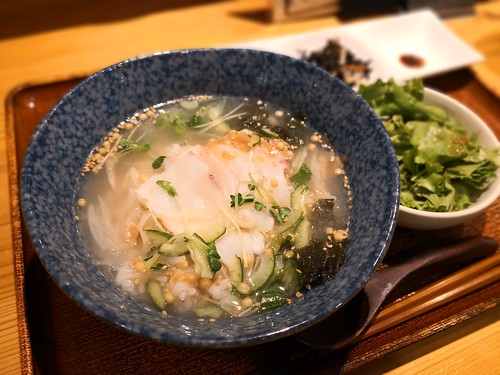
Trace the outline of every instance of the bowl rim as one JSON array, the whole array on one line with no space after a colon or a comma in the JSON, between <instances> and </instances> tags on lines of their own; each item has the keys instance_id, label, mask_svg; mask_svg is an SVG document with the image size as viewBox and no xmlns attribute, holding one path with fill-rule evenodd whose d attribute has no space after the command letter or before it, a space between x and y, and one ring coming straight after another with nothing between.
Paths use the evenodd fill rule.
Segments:
<instances>
[{"instance_id":1,"label":"bowl rim","mask_svg":"<svg viewBox=\"0 0 500 375\"><path fill-rule=\"evenodd\" d=\"M494 202L500 195L500 166L496 173L497 176L488 187L480 196L484 199L479 199L468 207L462 210L450 212L437 212L425 211L407 207L400 204L399 212L421 218L441 220L467 218L473 216L478 215ZM439 101L454 107L456 111L463 113L467 117L473 120L472 122L479 128L478 132L486 134L491 143L488 147L500 147L500 142L490 127L479 116L466 106L457 100L436 89L424 87L424 100L429 99L432 101ZM466 128L469 135L472 132Z\"/></svg>"}]
</instances>

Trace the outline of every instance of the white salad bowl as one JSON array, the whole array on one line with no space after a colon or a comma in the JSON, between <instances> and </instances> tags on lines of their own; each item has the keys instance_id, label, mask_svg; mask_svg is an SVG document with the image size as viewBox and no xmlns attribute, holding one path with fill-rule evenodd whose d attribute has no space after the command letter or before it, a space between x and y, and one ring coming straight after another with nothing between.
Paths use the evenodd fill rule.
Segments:
<instances>
[{"instance_id":1,"label":"white salad bowl","mask_svg":"<svg viewBox=\"0 0 500 375\"><path fill-rule=\"evenodd\" d=\"M483 192L479 199L467 208L459 211L451 212L429 212L410 208L400 205L399 213L397 223L398 226L411 229L428 230L448 228L462 224L482 214L500 195L500 169L497 169L496 178L491 183L487 190ZM450 117L459 122L466 130L468 135L477 134L479 144L484 147L499 147L500 144L495 134L481 118L465 106L456 100L444 94L432 89L425 88L424 95L424 102L430 105L438 106L446 111Z\"/></svg>"}]
</instances>

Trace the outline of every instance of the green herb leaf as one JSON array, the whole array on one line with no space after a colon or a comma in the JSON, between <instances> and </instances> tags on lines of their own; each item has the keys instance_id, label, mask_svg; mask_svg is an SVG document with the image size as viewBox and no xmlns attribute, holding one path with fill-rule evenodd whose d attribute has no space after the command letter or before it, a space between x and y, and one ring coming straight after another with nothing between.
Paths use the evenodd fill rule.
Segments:
<instances>
[{"instance_id":1,"label":"green herb leaf","mask_svg":"<svg viewBox=\"0 0 500 375\"><path fill-rule=\"evenodd\" d=\"M160 157L156 158L152 164L153 169L158 169L162 166L163 162L166 157L167 156L158 156Z\"/></svg>"},{"instance_id":2,"label":"green herb leaf","mask_svg":"<svg viewBox=\"0 0 500 375\"><path fill-rule=\"evenodd\" d=\"M286 207L282 207L277 205L273 205L270 211L271 214L277 222L281 224L285 222L287 218L291 213L291 209Z\"/></svg>"},{"instance_id":3,"label":"green herb leaf","mask_svg":"<svg viewBox=\"0 0 500 375\"><path fill-rule=\"evenodd\" d=\"M490 179L495 177L496 170L500 163L500 147L484 148L478 145L476 136L468 137L464 128L446 113L444 109L428 105L423 102L424 87L422 80L409 80L405 85L398 86L392 79L386 82L380 80L371 85L360 87L359 92L372 107L378 115L382 116L383 123L394 145L399 163L401 186L401 204L407 207L421 210L438 212L457 211L465 208L475 201L488 186Z\"/></svg>"},{"instance_id":4,"label":"green herb leaf","mask_svg":"<svg viewBox=\"0 0 500 375\"><path fill-rule=\"evenodd\" d=\"M257 201L254 203L254 207L256 211L261 211L262 209L266 207L263 203Z\"/></svg>"},{"instance_id":5,"label":"green herb leaf","mask_svg":"<svg viewBox=\"0 0 500 375\"><path fill-rule=\"evenodd\" d=\"M215 272L219 271L221 269L222 265L220 261L219 262L220 257L219 253L217 251L216 247L215 242L211 242L207 244L207 251L209 264L211 269Z\"/></svg>"},{"instance_id":6,"label":"green herb leaf","mask_svg":"<svg viewBox=\"0 0 500 375\"><path fill-rule=\"evenodd\" d=\"M119 144L123 150L129 149L132 148L133 142L130 140L126 139L122 139Z\"/></svg>"},{"instance_id":7,"label":"green herb leaf","mask_svg":"<svg viewBox=\"0 0 500 375\"><path fill-rule=\"evenodd\" d=\"M231 203L230 207L235 207L236 205L239 207L243 205L244 204L246 204L254 202L254 196L250 194L245 195L245 197L243 197L241 193L238 193L236 198L234 195L230 195Z\"/></svg>"},{"instance_id":8,"label":"green herb leaf","mask_svg":"<svg viewBox=\"0 0 500 375\"><path fill-rule=\"evenodd\" d=\"M214 272L216 272L220 270L222 266L221 262L217 259L209 256L208 259L210 267Z\"/></svg>"},{"instance_id":9,"label":"green herb leaf","mask_svg":"<svg viewBox=\"0 0 500 375\"><path fill-rule=\"evenodd\" d=\"M149 268L152 270L155 271L163 270L162 269L165 265L161 263L157 263Z\"/></svg>"},{"instance_id":10,"label":"green herb leaf","mask_svg":"<svg viewBox=\"0 0 500 375\"><path fill-rule=\"evenodd\" d=\"M218 253L216 247L215 242L211 242L207 244L208 248L207 252L209 256L211 256L217 259L220 259L220 255Z\"/></svg>"},{"instance_id":11,"label":"green herb leaf","mask_svg":"<svg viewBox=\"0 0 500 375\"><path fill-rule=\"evenodd\" d=\"M149 144L147 144L139 145L128 139L121 139L119 145L121 146L121 150L123 151L127 150L131 150L139 152L143 152L151 150Z\"/></svg>"},{"instance_id":12,"label":"green herb leaf","mask_svg":"<svg viewBox=\"0 0 500 375\"><path fill-rule=\"evenodd\" d=\"M149 151L150 149L150 145L148 144L145 144L141 145L137 145L134 147L133 148L134 151L143 152Z\"/></svg>"},{"instance_id":13,"label":"green herb leaf","mask_svg":"<svg viewBox=\"0 0 500 375\"><path fill-rule=\"evenodd\" d=\"M297 173L290 177L290 181L296 184L297 185L305 185L309 182L312 177L312 172L308 166L304 163L303 163L297 172Z\"/></svg>"},{"instance_id":14,"label":"green herb leaf","mask_svg":"<svg viewBox=\"0 0 500 375\"><path fill-rule=\"evenodd\" d=\"M195 113L188 121L188 126L193 127L197 126L202 124L203 120L201 116L196 114Z\"/></svg>"},{"instance_id":15,"label":"green herb leaf","mask_svg":"<svg viewBox=\"0 0 500 375\"><path fill-rule=\"evenodd\" d=\"M237 287L233 284L231 284L230 290L230 294L231 294L237 297L241 297L241 293L238 292Z\"/></svg>"},{"instance_id":16,"label":"green herb leaf","mask_svg":"<svg viewBox=\"0 0 500 375\"><path fill-rule=\"evenodd\" d=\"M176 190L169 181L163 180L157 180L156 183L158 185L171 197L174 197L178 195Z\"/></svg>"},{"instance_id":17,"label":"green herb leaf","mask_svg":"<svg viewBox=\"0 0 500 375\"><path fill-rule=\"evenodd\" d=\"M187 127L195 127L203 123L203 119L200 115L196 114L192 115L190 118L186 118L185 114L181 111L170 111L168 112L160 113L156 119L154 125L160 127L169 127L174 128L175 132L180 135L184 133Z\"/></svg>"}]
</instances>

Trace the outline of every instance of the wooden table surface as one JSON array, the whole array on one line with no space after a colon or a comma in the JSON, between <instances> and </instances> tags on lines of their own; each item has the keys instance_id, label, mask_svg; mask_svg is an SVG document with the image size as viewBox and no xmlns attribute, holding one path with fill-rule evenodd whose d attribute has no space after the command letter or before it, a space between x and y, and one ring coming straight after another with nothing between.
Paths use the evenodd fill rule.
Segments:
<instances>
[{"instance_id":1,"label":"wooden table surface","mask_svg":"<svg viewBox=\"0 0 500 375\"><path fill-rule=\"evenodd\" d=\"M15 283L13 257L8 170L7 166L5 120L5 99L13 89L21 85L50 82L88 74L126 58L161 50L197 47L208 47L295 33L339 25L340 20L332 16L286 23L274 24L267 21L268 0L201 1L166 1L146 0L139 2L89 0L85 2L69 0L54 0L43 2L32 0L18 0L14 2L3 2L0 8L0 93L2 100L0 111L0 374L17 374L22 372L17 321ZM442 373L465 374L495 374L500 366L500 311L496 308L357 369L353 373L433 374ZM479 31L471 26L472 18L460 18L447 21L450 27L465 40L470 41ZM478 6L478 11L496 14L496 22L500 22L500 1L489 1Z\"/></svg>"}]
</instances>

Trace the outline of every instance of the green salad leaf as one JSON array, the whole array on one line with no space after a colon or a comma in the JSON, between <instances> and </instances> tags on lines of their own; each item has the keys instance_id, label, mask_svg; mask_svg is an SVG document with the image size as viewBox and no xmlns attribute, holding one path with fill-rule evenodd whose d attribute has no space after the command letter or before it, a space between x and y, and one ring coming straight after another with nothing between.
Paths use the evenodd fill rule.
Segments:
<instances>
[{"instance_id":1,"label":"green salad leaf","mask_svg":"<svg viewBox=\"0 0 500 375\"><path fill-rule=\"evenodd\" d=\"M500 164L500 148L484 148L478 144L477 135L467 135L465 129L443 109L423 103L424 87L422 80L414 79L403 85L398 85L392 79L386 82L379 80L370 85L360 87L359 92L381 119L394 145L399 164L401 183L401 204L407 207L426 211L439 212L457 211L466 208L476 200L489 185Z\"/></svg>"}]
</instances>

